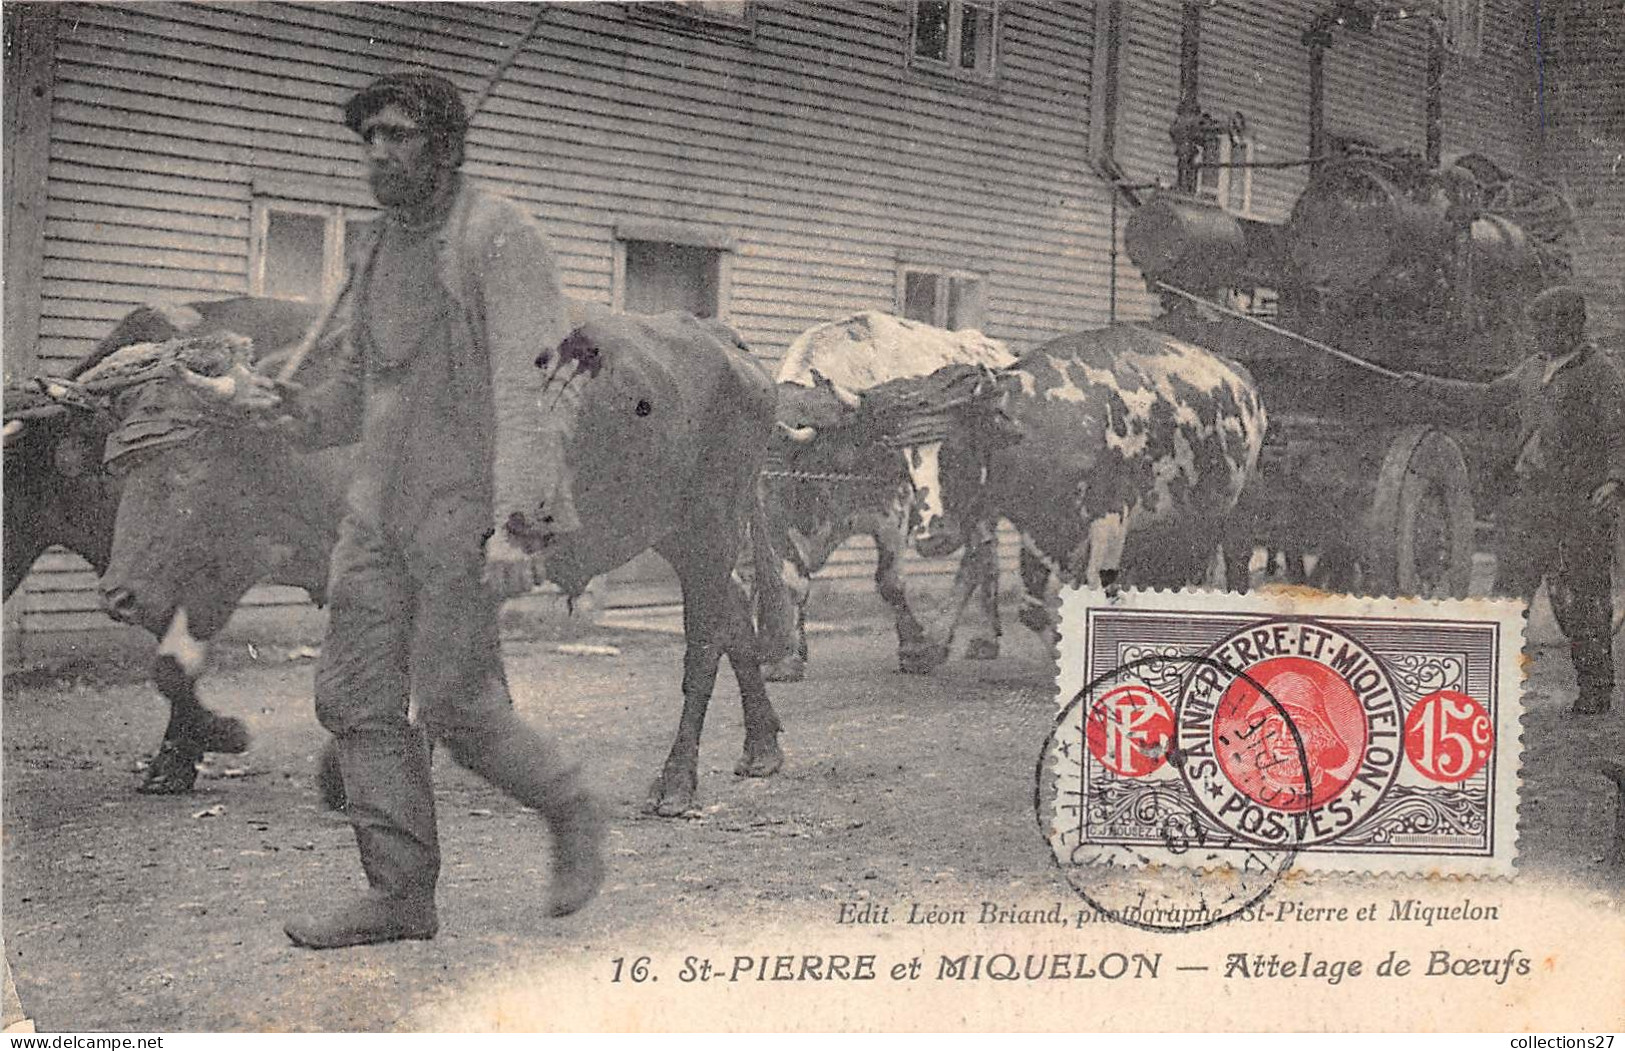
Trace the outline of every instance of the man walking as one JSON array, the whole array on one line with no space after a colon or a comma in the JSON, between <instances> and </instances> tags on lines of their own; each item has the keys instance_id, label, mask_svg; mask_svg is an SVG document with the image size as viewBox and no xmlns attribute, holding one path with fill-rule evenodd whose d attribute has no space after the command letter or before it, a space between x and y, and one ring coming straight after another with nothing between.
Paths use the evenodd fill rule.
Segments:
<instances>
[{"instance_id":1,"label":"man walking","mask_svg":"<svg viewBox=\"0 0 1625 1051\"><path fill-rule=\"evenodd\" d=\"M1604 357L1585 336L1586 308L1583 294L1569 286L1549 288L1535 297L1526 311L1538 351L1515 369L1484 385L1407 373L1407 384L1425 395L1474 411L1510 414L1519 428L1515 491L1509 499L1496 589L1530 599L1545 578L1559 624L1569 639L1579 687L1574 713L1586 716L1608 712L1616 680L1611 651L1611 563L1618 508L1625 493L1625 387L1616 364Z\"/></svg>"},{"instance_id":2,"label":"man walking","mask_svg":"<svg viewBox=\"0 0 1625 1051\"><path fill-rule=\"evenodd\" d=\"M380 77L345 104L344 120L365 144L371 189L385 213L352 257L350 274L311 363L322 382L280 391L298 437L314 447L360 440L363 450L333 558L328 595L332 614L316 680L317 717L336 739L349 813L369 886L368 894L288 922L285 932L298 945L320 949L436 935L435 892L440 862L427 736L441 742L456 760L545 817L554 842L548 913L563 916L585 906L603 881L602 817L570 764L513 710L501 662L497 616L501 600L529 589L539 577L519 538L576 529L561 439L579 405L579 384L552 384L543 364L567 333L566 306L548 242L519 207L467 185L461 172L467 119L455 86L432 72L401 72ZM408 721L411 698L418 702L421 728Z\"/></svg>"}]
</instances>

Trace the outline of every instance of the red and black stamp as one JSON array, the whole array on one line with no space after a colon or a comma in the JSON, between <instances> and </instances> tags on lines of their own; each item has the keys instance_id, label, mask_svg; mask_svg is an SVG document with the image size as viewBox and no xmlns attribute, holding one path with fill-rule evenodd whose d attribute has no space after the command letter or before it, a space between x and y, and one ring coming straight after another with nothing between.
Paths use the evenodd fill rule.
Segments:
<instances>
[{"instance_id":1,"label":"red and black stamp","mask_svg":"<svg viewBox=\"0 0 1625 1051\"><path fill-rule=\"evenodd\" d=\"M1193 593L1127 593L1111 597L1078 591L1063 603L1061 679L1064 705L1039 770L1050 812L1039 816L1063 869L1096 884L1103 870L1150 900L1162 893L1126 873L1230 870L1243 876L1226 901L1239 909L1251 886L1271 882L1288 865L1319 871L1444 872L1467 875L1509 875L1515 850L1522 608L1515 603L1488 600L1440 603L1345 598ZM1190 907L1192 894L1165 903Z\"/></svg>"}]
</instances>

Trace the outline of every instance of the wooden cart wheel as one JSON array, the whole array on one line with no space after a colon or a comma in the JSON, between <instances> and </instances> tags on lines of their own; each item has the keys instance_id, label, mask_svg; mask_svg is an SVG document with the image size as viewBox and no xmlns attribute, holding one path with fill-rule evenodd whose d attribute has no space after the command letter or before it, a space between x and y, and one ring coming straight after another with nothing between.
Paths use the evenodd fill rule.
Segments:
<instances>
[{"instance_id":1,"label":"wooden cart wheel","mask_svg":"<svg viewBox=\"0 0 1625 1051\"><path fill-rule=\"evenodd\" d=\"M1621 629L1625 627L1625 508L1620 508L1615 526L1615 538L1613 556L1613 608L1612 631L1615 636L1621 635ZM1624 799L1621 807L1625 807Z\"/></svg>"},{"instance_id":2,"label":"wooden cart wheel","mask_svg":"<svg viewBox=\"0 0 1625 1051\"><path fill-rule=\"evenodd\" d=\"M1367 522L1365 589L1374 593L1434 597L1466 597L1470 582L1475 525L1469 476L1460 446L1448 434L1424 425L1413 425L1400 430L1390 442L1378 478Z\"/></svg>"}]
</instances>

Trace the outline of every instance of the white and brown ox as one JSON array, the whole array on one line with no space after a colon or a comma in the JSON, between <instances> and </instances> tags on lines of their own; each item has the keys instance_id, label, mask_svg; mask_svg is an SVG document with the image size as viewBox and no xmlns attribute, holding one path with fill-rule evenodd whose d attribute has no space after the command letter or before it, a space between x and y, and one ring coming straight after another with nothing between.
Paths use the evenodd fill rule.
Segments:
<instances>
[{"instance_id":1,"label":"white and brown ox","mask_svg":"<svg viewBox=\"0 0 1625 1051\"><path fill-rule=\"evenodd\" d=\"M682 681L683 709L676 739L650 794L649 808L669 817L689 809L696 791L699 738L722 655L729 658L744 707L745 745L736 774L770 776L782 765L778 719L768 699L759 665L789 651L792 617L756 485L773 430L775 395L771 380L735 334L720 323L669 313L652 318L604 317L581 326L558 347L539 350L538 366L556 353L575 361L584 387L581 419L567 449L582 528L545 546L545 574L568 594L579 595L591 580L653 547L673 566L682 587L686 644ZM352 448L305 453L290 446L279 434L195 411L194 395L209 388L206 378L156 380L123 406L129 413L108 447L130 451L104 594L110 613L133 621L172 604L186 581L245 564L253 569L288 537L308 532L331 538L340 521ZM756 619L732 568L744 537L749 536L757 591Z\"/></svg>"},{"instance_id":2,"label":"white and brown ox","mask_svg":"<svg viewBox=\"0 0 1625 1051\"><path fill-rule=\"evenodd\" d=\"M907 545L914 494L901 447L860 441L840 427L862 393L887 382L923 377L952 364L1003 368L1016 360L1003 344L974 330L948 331L872 310L811 328L792 342L778 370L780 434L769 479L770 502L785 555L785 577L797 610L797 651L767 671L770 679L798 682L804 675L808 656L805 624L812 579L841 544L857 534L872 537L876 548L875 584L880 598L892 609L899 643L899 666L904 673L928 673L948 657L947 648L931 641L912 610L899 568ZM959 572L984 601L990 633L967 644L966 658L990 659L998 655L997 570L991 533L967 543Z\"/></svg>"},{"instance_id":3,"label":"white and brown ox","mask_svg":"<svg viewBox=\"0 0 1625 1051\"><path fill-rule=\"evenodd\" d=\"M9 598L39 556L50 546L61 546L84 558L99 575L106 571L111 554L120 480L102 467L102 450L112 422L75 382L116 351L132 345L230 331L241 333L266 349L296 343L315 317L313 305L250 296L217 301L143 306L126 315L67 376L67 385L49 377L7 385L4 472L4 595ZM189 580L168 605L150 608L138 622L161 639L152 678L171 711L162 744L147 766L139 791L162 794L186 792L194 786L198 762L206 752L243 752L249 735L239 720L214 713L199 701L196 682L206 668L208 640L221 628L246 590L260 578L301 586L320 577L293 578L270 567L237 573L206 575Z\"/></svg>"},{"instance_id":4,"label":"white and brown ox","mask_svg":"<svg viewBox=\"0 0 1625 1051\"><path fill-rule=\"evenodd\" d=\"M1049 626L1047 595L1052 576L1073 585L1173 587L1203 581L1217 551L1225 550L1228 576L1244 566L1252 547L1232 513L1257 464L1267 421L1254 382L1242 367L1203 349L1139 326L1118 325L1060 337L1022 354L1017 363L994 374L952 365L927 378L883 383L863 394L842 391L848 434L905 438L923 408L948 417L939 435L907 443L905 452L915 505L914 541L922 550L943 549L963 535L987 535L998 518L1008 519L1022 535L1023 623L1041 631ZM949 644L973 583L962 573L942 645Z\"/></svg>"}]
</instances>

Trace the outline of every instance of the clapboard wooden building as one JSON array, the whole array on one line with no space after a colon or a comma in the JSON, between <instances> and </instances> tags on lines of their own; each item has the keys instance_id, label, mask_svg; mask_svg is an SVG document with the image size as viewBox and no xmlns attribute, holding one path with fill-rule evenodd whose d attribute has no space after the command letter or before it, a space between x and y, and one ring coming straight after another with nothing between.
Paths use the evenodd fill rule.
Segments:
<instances>
[{"instance_id":1,"label":"clapboard wooden building","mask_svg":"<svg viewBox=\"0 0 1625 1051\"><path fill-rule=\"evenodd\" d=\"M978 327L1021 348L1060 333L1155 309L1118 243L1128 203L1113 183L1172 182L1175 164L1169 130L1180 92L1183 0L896 0L818 4L777 0L696 0L685 2L546 4L538 28L473 124L467 159L471 175L529 206L554 239L571 293L625 310L689 309L726 318L768 359L808 326L860 309L881 308L951 327ZM358 148L337 117L343 99L377 73L407 63L444 70L473 98L539 10L532 4L254 2L7 4L5 342L7 373L65 368L130 307L145 302L251 293L319 297L334 291L348 234L371 214ZM1533 8L1524 0L1416 0L1417 17L1340 32L1324 63L1323 94L1331 130L1383 144L1424 148L1433 96L1445 154L1479 151L1514 169L1541 167ZM1201 103L1226 129L1204 148L1203 192L1250 216L1283 218L1306 177L1309 63L1302 32L1333 0L1204 0L1198 57ZM81 627L96 618L89 573L68 556L45 559L18 603L29 628ZM836 571L866 576L859 549ZM1375 0L1345 0L1350 14L1386 6Z\"/></svg>"}]
</instances>

